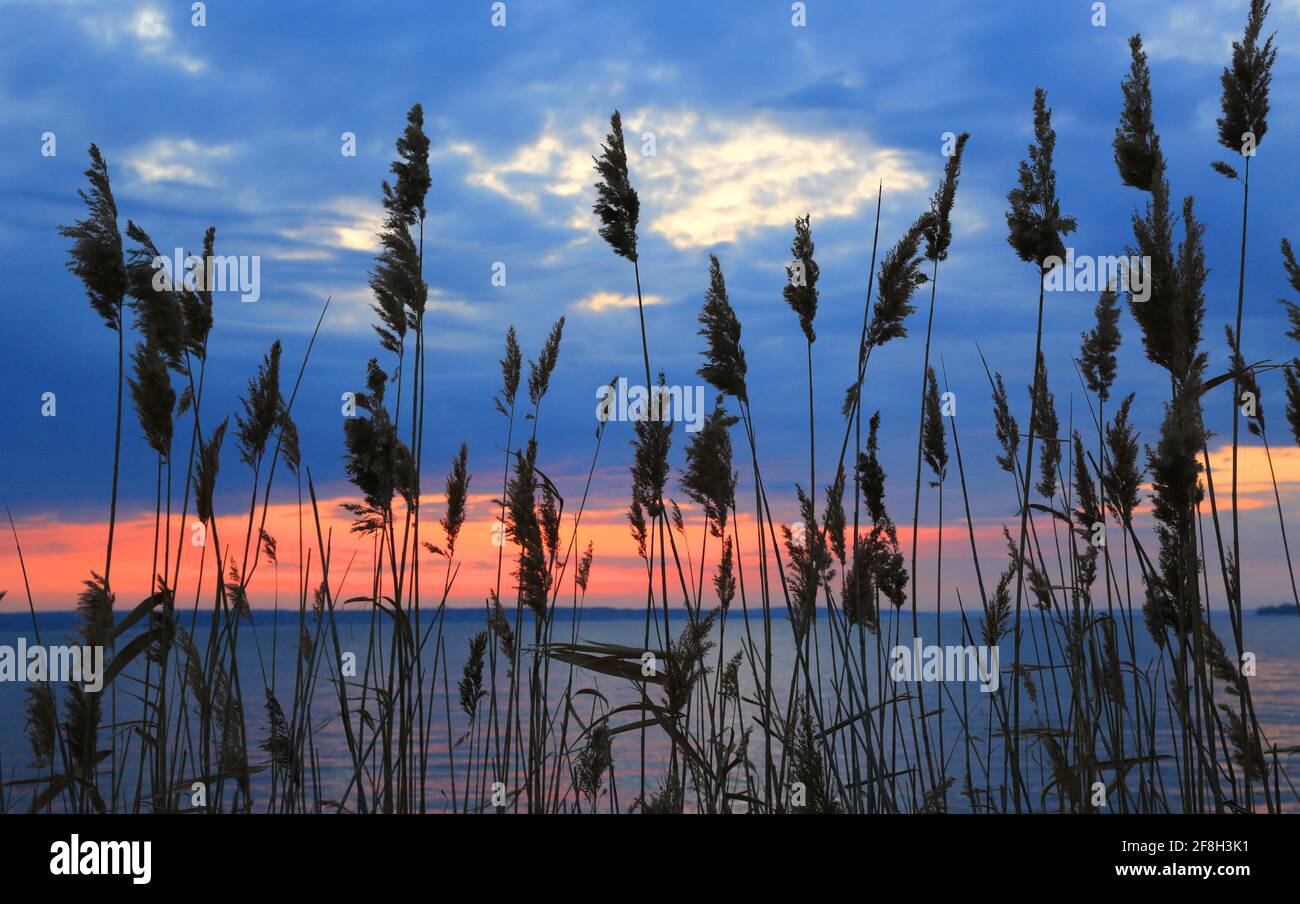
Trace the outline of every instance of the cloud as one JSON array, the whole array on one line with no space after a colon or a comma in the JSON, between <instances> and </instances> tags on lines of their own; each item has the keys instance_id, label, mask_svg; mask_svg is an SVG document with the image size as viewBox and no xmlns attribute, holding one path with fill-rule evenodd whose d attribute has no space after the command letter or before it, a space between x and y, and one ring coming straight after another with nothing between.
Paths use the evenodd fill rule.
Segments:
<instances>
[{"instance_id":1,"label":"cloud","mask_svg":"<svg viewBox=\"0 0 1300 904\"><path fill-rule=\"evenodd\" d=\"M572 309L596 312L619 309L634 308L638 307L638 299L636 295L600 291L594 293L571 305ZM642 295L642 303L647 306L665 303L662 295Z\"/></svg>"},{"instance_id":2,"label":"cloud","mask_svg":"<svg viewBox=\"0 0 1300 904\"><path fill-rule=\"evenodd\" d=\"M642 231L656 232L677 248L689 249L739 241L767 227L787 227L793 215L813 210L821 218L853 217L873 201L881 179L892 194L919 190L929 183L902 150L877 146L861 133L803 131L770 116L741 119L706 116L688 109L664 110L652 108L628 114L624 121L632 180L642 198ZM492 161L473 145L459 145L475 167L467 178L469 184L493 191L543 217L585 231L592 229L591 203L594 197L592 157L605 133L604 124L592 122L582 129L563 131L552 120L532 142L519 146L503 159Z\"/></svg>"},{"instance_id":3,"label":"cloud","mask_svg":"<svg viewBox=\"0 0 1300 904\"><path fill-rule=\"evenodd\" d=\"M124 164L134 173L137 180L146 185L173 183L209 188L217 183L211 172L211 164L231 157L235 150L234 145L206 145L187 138L172 138L162 137L128 153Z\"/></svg>"},{"instance_id":4,"label":"cloud","mask_svg":"<svg viewBox=\"0 0 1300 904\"><path fill-rule=\"evenodd\" d=\"M1274 505L1272 474L1276 477L1279 493L1283 495L1300 489L1300 447L1285 444L1271 450L1272 472L1270 472L1269 456L1263 445L1243 445L1238 448L1238 481L1239 507L1243 509ZM1220 507L1231 506L1232 446L1226 443L1210 452L1209 460L1214 479L1216 494Z\"/></svg>"},{"instance_id":5,"label":"cloud","mask_svg":"<svg viewBox=\"0 0 1300 904\"><path fill-rule=\"evenodd\" d=\"M267 259L292 262L297 261L323 261L332 259L334 254L324 249L265 247L261 255Z\"/></svg>"},{"instance_id":6,"label":"cloud","mask_svg":"<svg viewBox=\"0 0 1300 904\"><path fill-rule=\"evenodd\" d=\"M65 608L77 592L88 565L102 559L107 525L96 520L67 518L52 514L35 514L19 521L16 530L20 534L36 607L44 611ZM638 596L644 597L645 569L627 526L625 507L611 498L592 497L583 512L582 541L595 543L598 566L594 569L588 599L607 606L636 607ZM482 606L482 589L496 582L499 548L494 545L500 508L493 501L498 494L474 493L468 499L468 515L457 543L454 569L456 577L447 600L451 606ZM374 579L365 542L350 530L351 518L341 505L357 501L351 488L320 487L319 512L321 535L334 537L334 554L350 564L333 589L338 598L367 593ZM114 589L124 597L147 594L154 553L154 512L145 508L119 511L114 544ZM286 540L297 535L301 512L296 502L272 501L265 510L265 530L280 540L278 567L282 575L302 566L295 544ZM421 571L421 591L434 599L442 597L445 559L418 549L425 566ZM197 592L198 552L186 544L177 593L192 599ZM274 578L260 569L248 590L252 606L270 608L275 605ZM937 550L937 526L923 526L918 533L920 558L929 559ZM1000 526L981 525L974 528L980 543L999 544ZM698 507L683 504L687 529L693 533L704 528ZM420 506L431 524L444 512L441 498ZM218 520L240 519L240 510L218 501ZM753 515L738 513L736 528L744 533L754 529ZM944 559L959 560L969 554L952 543ZM966 530L964 522L952 522L944 530L961 534ZM900 543L910 543L910 528L900 527ZM307 546L315 560L319 554L312 539Z\"/></svg>"},{"instance_id":7,"label":"cloud","mask_svg":"<svg viewBox=\"0 0 1300 904\"><path fill-rule=\"evenodd\" d=\"M1150 27L1143 30L1143 46L1153 60L1183 60L1195 63L1223 67L1231 58L1232 41L1239 39L1245 24L1246 13L1235 0L1213 0L1215 2L1194 8L1182 7L1169 9L1162 20L1156 19Z\"/></svg>"},{"instance_id":8,"label":"cloud","mask_svg":"<svg viewBox=\"0 0 1300 904\"><path fill-rule=\"evenodd\" d=\"M595 181L590 176L590 154L584 157L549 125L533 144L520 146L506 159L494 164L485 164L466 178L469 184L496 192L534 212L540 212L542 195L569 197L577 195L586 181ZM456 148L471 155L477 155L477 149L470 145L460 144Z\"/></svg>"},{"instance_id":9,"label":"cloud","mask_svg":"<svg viewBox=\"0 0 1300 904\"><path fill-rule=\"evenodd\" d=\"M280 229L279 234L283 238L321 249L369 252L377 252L380 246L377 236L383 227L382 209L377 202L359 198L341 197L322 202L307 213L307 222Z\"/></svg>"},{"instance_id":10,"label":"cloud","mask_svg":"<svg viewBox=\"0 0 1300 904\"><path fill-rule=\"evenodd\" d=\"M128 42L134 51L189 74L196 74L204 70L206 65L204 61L181 50L168 17L159 7L148 4L132 7L122 4L111 4L88 13L73 11L81 25L100 43L113 48ZM190 12L187 4L183 8L187 23Z\"/></svg>"},{"instance_id":11,"label":"cloud","mask_svg":"<svg viewBox=\"0 0 1300 904\"><path fill-rule=\"evenodd\" d=\"M342 286L325 283L298 283L294 288L306 296L323 302L326 297L331 299L330 309L322 328L328 332L336 332L354 335L379 321L371 308L376 300L368 285L355 285ZM466 319L474 319L482 314L481 308L466 300L454 296L442 289L430 286L425 311ZM314 324L301 321L309 328Z\"/></svg>"}]
</instances>

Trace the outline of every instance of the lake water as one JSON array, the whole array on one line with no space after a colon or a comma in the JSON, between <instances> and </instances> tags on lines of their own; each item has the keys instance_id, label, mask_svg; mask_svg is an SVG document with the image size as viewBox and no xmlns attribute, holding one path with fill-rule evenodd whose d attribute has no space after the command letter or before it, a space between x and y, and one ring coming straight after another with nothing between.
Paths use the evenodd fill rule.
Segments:
<instances>
[{"instance_id":1,"label":"lake water","mask_svg":"<svg viewBox=\"0 0 1300 904\"><path fill-rule=\"evenodd\" d=\"M1294 615L1246 615L1244 631L1245 649L1255 655L1257 673L1251 682L1257 716L1268 741L1281 749L1300 748L1300 620ZM429 809L450 810L454 761L457 799L464 795L468 718L461 712L456 688L470 638L484 627L482 612L449 609L443 630L451 697L445 697L441 662L428 737L429 773L426 788ZM294 685L298 640L297 612L254 610L252 628L241 626L239 658L252 762L267 760L259 745L268 735L262 679L264 673L287 710ZM947 800L951 810L970 809L962 789L967 748L962 738L960 702L965 689L978 764L992 742L993 784L1002 780L1000 746L989 738L989 696L979 692L977 683L948 683L943 711L931 720L934 745L942 731L948 774L958 779ZM599 807L626 811L641 789L643 763L647 791L657 789L667 770L672 745L661 730L649 730L643 760L640 731L623 732L614 739L614 782ZM312 717L322 797L338 799L352 778L352 767L339 720L337 690L322 666ZM0 682L0 769L6 782L31 776L31 754L25 734L23 683ZM590 608L582 612L577 633L580 640L644 648L645 612ZM1068 706L1069 688L1053 685L1050 671L1034 672L1038 699L1022 696L1021 725L1057 725L1056 699ZM796 659L790 626L782 611L773 614L773 668L778 699L785 700ZM822 666L821 698L826 725L850 713L847 698L837 698L830 681L832 648L825 613L819 613L817 650ZM640 699L628 680L573 669L573 687L596 690L612 708ZM353 611L336 615L341 648L358 656L358 675L363 674L370 624L368 615ZM961 616L919 613L919 633L925 643L963 644ZM40 613L40 632L46 645L69 642L79 621L76 613ZM0 615L0 646L16 647L20 637L35 644L30 615L10 612ZM1038 791L1051 776L1038 744L1025 745L1025 771L1038 810ZM119 722L139 711L131 698L143 669L133 665L117 682ZM735 606L725 620L724 660L741 647L745 629L743 613ZM549 702L560 700L570 676L567 665L552 661L548 685ZM912 638L910 612L897 621L888 612L881 625L890 646L897 631L907 645ZM1136 658L1140 668L1159 661L1158 652L1138 619ZM879 664L873 639L867 638L869 700L879 700L876 679ZM562 609L555 613L553 639L568 641L572 630L572 610ZM269 771L260 771L254 779L255 810L268 807ZM895 735L901 752L913 743L905 705L901 731L885 726L885 736ZM762 775L763 733L752 719L745 724L755 726L749 750ZM575 697L577 716L587 722L599 700L595 693ZM1176 806L1178 784L1172 763L1161 767L1171 808ZM11 786L6 792L14 809L26 809L30 786ZM1234 649L1227 617L1215 617L1213 626L1230 651ZM1013 644L1006 638L1000 648L1003 681L1008 683ZM746 665L740 672L742 697L754 697L753 680ZM207 641L206 617L200 617L193 634L201 650ZM761 614L750 612L750 628L761 652ZM1160 737L1168 739L1170 721L1160 693ZM926 706L933 711L939 684L926 685ZM1027 663L1035 660L1034 647L1027 632L1022 654ZM1296 797L1282 780L1284 806L1295 810ZM425 658L427 675L434 671L434 644L430 641ZM674 636L685 622L684 612L672 612ZM1294 766L1297 754L1282 754L1283 769ZM635 713L614 718L614 726L637 720ZM526 642L534 635L527 618L523 629ZM499 665L498 680L504 697L504 665ZM1046 624L1034 613L1036 630L1042 632ZM981 783L983 767L976 765L976 784ZM663 646L652 633L651 648ZM577 733L576 722L570 721L570 736ZM1168 682L1167 666L1158 680ZM105 729L100 748L108 747ZM717 649L708 660L715 667Z\"/></svg>"}]
</instances>

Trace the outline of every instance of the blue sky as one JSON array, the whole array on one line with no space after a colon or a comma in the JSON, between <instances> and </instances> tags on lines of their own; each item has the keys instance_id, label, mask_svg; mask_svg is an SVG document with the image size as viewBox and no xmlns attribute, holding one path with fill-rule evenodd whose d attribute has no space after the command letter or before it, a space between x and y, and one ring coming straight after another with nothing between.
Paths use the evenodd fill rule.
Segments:
<instances>
[{"instance_id":1,"label":"blue sky","mask_svg":"<svg viewBox=\"0 0 1300 904\"><path fill-rule=\"evenodd\" d=\"M768 491L785 505L807 467L803 339L781 293L794 216L811 211L821 277L816 352L819 436L838 436L841 393L850 380L867 281L876 182L884 179L883 249L923 207L942 173L942 133L971 132L955 216L952 255L940 272L935 344L958 398L959 423L976 516L989 524L1012 517L1008 478L996 469L988 392L975 343L1006 377L1023 422L1032 354L1036 275L1005 243L1004 202L1030 138L1033 87L1043 85L1055 112L1060 198L1080 227L1070 243L1083 254L1122 254L1138 193L1121 185L1110 152L1131 33L1143 33L1151 58L1157 119L1175 195L1195 194L1212 268L1205 336L1216 374L1226 358L1221 328L1234 312L1240 193L1208 167L1228 153L1215 142L1220 72L1245 19L1245 0L1107 3L1105 27L1093 27L1091 2L856 4L809 0L806 27L792 27L790 3L612 4L507 1L507 26L492 27L489 2L208 4L206 27L192 27L189 2L0 3L0 344L6 436L0 498L17 516L103 517L111 462L114 344L65 267L66 243L55 230L77 217L88 143L104 149L122 214L144 226L162 248L197 248L207 225L216 225L218 252L261 256L261 301L218 297L206 410L229 410L268 344L279 336L294 370L325 296L335 298L294 410L316 481L342 494L340 393L357 388L374 345L366 284L380 218L379 190L410 104L423 103L432 149L425 274L431 288L428 466L440 472L463 438L485 493L496 479L503 425L491 406L504 330L513 323L529 356L562 313L569 323L540 434L549 472L577 481L589 458L596 389L618 373L634 378L642 368L631 269L595 235L591 163L614 107L623 111L630 136L655 133L655 157L631 156L632 179L642 196L641 253L651 360L674 383L699 383L696 321L711 252L720 256L743 331ZM1280 44L1270 128L1254 164L1245 338L1248 359L1293 357L1276 299L1287 291L1276 242L1300 231L1293 212L1300 134L1293 95L1300 56L1300 1L1275 0L1270 22ZM872 358L866 406L880 409L894 519L908 521L924 321L916 317L910 337ZM1048 296L1045 346L1062 423L1088 417L1070 359L1093 318L1094 293ZM1154 442L1163 378L1142 356L1137 327L1126 312L1118 392L1138 391L1142 438ZM152 507L155 476L129 412L122 500L127 506ZM612 501L625 498L628 424L613 425L597 491ZM1274 444L1291 452L1273 374L1263 384ZM1267 508L1259 517L1261 570L1276 557ZM40 395L57 392L58 417L40 417ZM1228 428L1226 400L1208 411L1212 428ZM835 442L824 441L818 471L829 476ZM342 132L356 133L356 157L340 154ZM44 132L57 135L57 157L40 155ZM491 286L491 266L506 263L507 286ZM221 502L236 508L245 490L229 485Z\"/></svg>"}]
</instances>

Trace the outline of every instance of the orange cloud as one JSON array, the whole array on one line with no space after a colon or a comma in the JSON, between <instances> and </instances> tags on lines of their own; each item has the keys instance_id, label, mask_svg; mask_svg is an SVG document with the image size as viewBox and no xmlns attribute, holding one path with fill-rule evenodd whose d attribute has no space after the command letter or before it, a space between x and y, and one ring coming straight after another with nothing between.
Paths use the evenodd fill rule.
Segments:
<instances>
[{"instance_id":1,"label":"orange cloud","mask_svg":"<svg viewBox=\"0 0 1300 904\"><path fill-rule=\"evenodd\" d=\"M1276 502L1273 495L1273 479L1275 476L1279 494L1284 495L1300 490L1300 448L1289 444L1266 451L1262 444L1239 445L1237 461L1238 473L1238 510L1242 511L1275 506ZM1220 508L1231 510L1232 447L1230 443L1224 443L1209 453L1210 466L1215 485L1216 500ZM1270 473L1270 456L1273 469Z\"/></svg>"},{"instance_id":2,"label":"orange cloud","mask_svg":"<svg viewBox=\"0 0 1300 904\"><path fill-rule=\"evenodd\" d=\"M56 515L44 515L17 522L17 533L32 595L39 609L69 609L92 570L103 573L107 522L66 520ZM587 598L588 604L640 606L646 593L646 574L620 502L595 501L585 510L558 600L562 606L572 600L574 568L589 541L595 555ZM277 563L261 558L249 583L250 600L255 607L296 607L301 565L310 569L306 583L313 589L321 579L321 555L310 505L287 503L272 503L267 512L265 529L276 541ZM496 585L500 558L502 599L513 600L514 547L493 545L500 533L492 494L474 494L469 501L469 514L455 546L448 605L479 606ZM330 586L337 601L371 594L376 550L373 538L351 532L351 516L339 506L352 497L319 499L320 532L330 551ZM153 512L121 513L116 526L111 578L120 610L147 595L156 566ZM178 540L182 543L178 606L209 605L217 573L213 535L209 532L204 546L192 545L196 536L193 516L184 527L173 516L170 537L158 535L157 561L169 561L169 572L175 573ZM0 545L0 589L10 590L2 606L10 611L25 602L23 579L12 535ZM218 515L215 538L220 540L226 564L244 562L247 512ZM421 596L426 606L441 600L449 575L446 557L419 549ZM673 536L685 570L699 569L702 519L697 508L683 505L688 537ZM439 522L442 502L424 505L419 540L444 548L445 538ZM752 583L756 544L753 517L742 514L738 527L747 580ZM945 525L945 559L969 557L965 522ZM918 533L919 556L934 556L938 527L924 526ZM574 513L567 512L562 533L561 556L570 548ZM976 526L980 544L1000 538L998 526ZM710 575L717 561L718 541L710 536L705 554ZM910 548L910 531L904 527L898 534L904 549ZM254 558L253 542L249 543L249 562ZM260 509L252 531L255 538ZM383 578L388 593L387 566Z\"/></svg>"}]
</instances>

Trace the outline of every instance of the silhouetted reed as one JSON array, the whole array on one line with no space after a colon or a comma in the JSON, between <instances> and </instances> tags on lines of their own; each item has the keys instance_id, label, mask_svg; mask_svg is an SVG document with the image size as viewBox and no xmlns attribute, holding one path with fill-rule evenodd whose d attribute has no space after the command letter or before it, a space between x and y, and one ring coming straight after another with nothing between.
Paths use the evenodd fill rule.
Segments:
<instances>
[{"instance_id":1,"label":"silhouetted reed","mask_svg":"<svg viewBox=\"0 0 1300 904\"><path fill-rule=\"evenodd\" d=\"M814 358L821 281L809 214L796 215L782 294L804 340L808 394L808 479L777 484L763 470L741 320L713 254L698 318L701 378L719 393L702 426L675 449L672 417L660 407L668 375L652 368L640 277L639 208L618 111L595 160L597 234L633 267L648 404L632 416L626 519L644 577L645 624L639 646L605 642L582 612L601 569L583 522L610 412L600 417L581 495L553 470L538 423L560 367L565 318L556 321L527 367L514 326L506 334L494 407L506 419L500 491L487 506L498 519L497 577L463 646L446 638L446 616L472 515L470 448L458 442L443 484L434 536L421 538L426 386L424 234L431 177L422 107L410 107L380 199L385 213L370 278L377 345L341 430L353 543L373 564L361 590L342 596L352 562L326 528L292 408L313 345L309 342L292 390L278 340L255 366L232 422L202 407L213 311L210 282L157 287L159 250L145 229L127 220L125 249L105 160L91 145L85 218L61 230L94 313L119 336L118 408L106 562L78 595L80 639L111 651L102 691L39 682L23 700L33 778L0 798L34 811L381 812L948 812L1119 812L1280 810L1284 762L1256 715L1244 654L1238 470L1240 419L1267 455L1288 571L1292 561L1262 403L1269 373L1280 369L1288 424L1300 444L1300 363L1251 362L1242 335L1250 159L1267 129L1274 38L1262 36L1269 4L1256 0L1223 77L1219 141L1246 159L1213 167L1243 187L1237 323L1226 326L1227 372L1207 379L1205 228L1190 197L1175 203L1153 110L1151 73L1140 36L1133 35L1113 151L1120 182L1148 195L1132 215L1132 254L1149 261L1149 300L1114 282L1101 290L1075 362L1093 437L1042 348L1045 284L1076 227L1057 194L1053 118L1042 88L1033 97L1033 137L1007 198L1007 243L1038 275L1039 292L1027 413L986 364L997 450L987 466L1009 474L1018 530L1006 525L994 567L978 545L954 403L941 355L935 363L938 268L957 247L953 215L969 134L957 135L934 195L877 261L882 185L856 356L848 363L838 458L819 484ZM918 397L910 568L887 508L879 410L861 424L871 352L908 337L918 289L931 284ZM947 684L893 675L890 649L921 640L922 480L934 491L936 641L1014 647L979 706ZM121 439L121 399L128 386L155 474L155 547L146 598L122 612L110 580ZM1118 365L1124 293L1147 355L1170 382L1157 436L1142 442L1135 393L1125 393ZM1202 399L1232 383L1231 535L1218 508ZM258 566L297 571L287 621L295 662L278 668L253 585ZM953 600L945 593L945 491L958 481L975 578ZM267 512L280 461L295 491L300 540L270 534ZM338 607L366 612L356 673L346 669ZM345 741L342 787L320 775L323 732ZM242 542L220 509L248 478L249 508ZM1209 564L1217 561L1232 640L1215 632ZM128 680L143 713L122 717L114 694ZM183 575L199 586L188 622L177 603ZM782 605L790 627L788 672L778 674ZM1300 293L1300 265L1283 239L1283 273ZM632 744L639 745L637 789L621 789ZM173 523L173 466L184 462L183 502ZM228 431L247 471L220 467ZM652 775L649 739L660 734L668 757ZM1300 342L1300 304L1284 302L1292 339ZM1157 651L1141 662L1136 637L1145 629ZM749 464L737 467L732 431L741 431ZM443 582L431 592L419 573L432 563ZM214 257L215 229L203 236L204 266ZM278 590L271 631L281 630Z\"/></svg>"}]
</instances>

